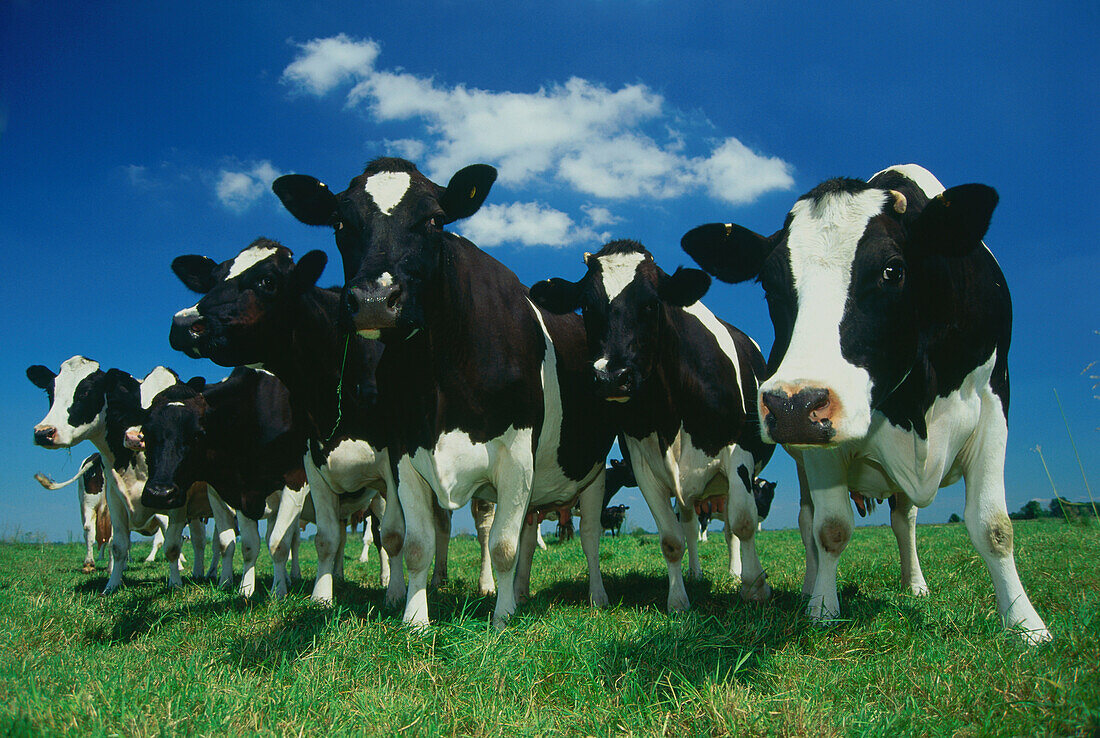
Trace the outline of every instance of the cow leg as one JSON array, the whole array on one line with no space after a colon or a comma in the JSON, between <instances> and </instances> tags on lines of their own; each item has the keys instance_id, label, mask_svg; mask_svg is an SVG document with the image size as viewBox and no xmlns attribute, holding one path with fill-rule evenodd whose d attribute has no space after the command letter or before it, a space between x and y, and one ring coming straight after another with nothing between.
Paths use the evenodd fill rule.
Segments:
<instances>
[{"instance_id":1,"label":"cow leg","mask_svg":"<svg viewBox=\"0 0 1100 738\"><path fill-rule=\"evenodd\" d=\"M290 574L290 578L292 582L301 581L301 564L300 553L301 531L300 525L296 523L292 530L290 559L291 563ZM308 495L308 485L304 491Z\"/></svg>"},{"instance_id":2,"label":"cow leg","mask_svg":"<svg viewBox=\"0 0 1100 738\"><path fill-rule=\"evenodd\" d=\"M188 529L190 534L193 551L194 559L192 563L192 578L197 580L202 579L205 573L205 563L206 529L205 522L200 518L192 518L188 524Z\"/></svg>"},{"instance_id":3,"label":"cow leg","mask_svg":"<svg viewBox=\"0 0 1100 738\"><path fill-rule=\"evenodd\" d=\"M233 512L216 493L213 487L208 484L207 493L215 523L215 530L214 534L215 566L220 559L220 575L217 582L220 587L227 588L233 585L233 557L236 545L235 517Z\"/></svg>"},{"instance_id":4,"label":"cow leg","mask_svg":"<svg viewBox=\"0 0 1100 738\"><path fill-rule=\"evenodd\" d=\"M544 540L543 536L541 532L541 523L536 525L536 544L539 549L543 550L547 550L547 545Z\"/></svg>"},{"instance_id":5,"label":"cow leg","mask_svg":"<svg viewBox=\"0 0 1100 738\"><path fill-rule=\"evenodd\" d=\"M321 475L308 452L303 459L315 512L315 522L317 530L314 540L317 553L317 573L314 588L311 597L314 601L329 604L333 602L334 570L341 537L338 497Z\"/></svg>"},{"instance_id":6,"label":"cow leg","mask_svg":"<svg viewBox=\"0 0 1100 738\"><path fill-rule=\"evenodd\" d=\"M236 517L238 526L240 530L243 563L242 578L238 591L240 595L247 598L252 596L255 590L255 584L256 576L255 567L258 557L261 542L258 527L258 522L238 512Z\"/></svg>"},{"instance_id":7,"label":"cow leg","mask_svg":"<svg viewBox=\"0 0 1100 738\"><path fill-rule=\"evenodd\" d=\"M982 418L968 449L964 474L966 494L964 518L972 543L985 561L994 585L998 610L1007 629L1018 631L1031 646L1050 640L1052 636L1033 606L1021 584L1014 560L1012 525L1007 513L1003 478L1007 428L998 399L991 395L983 398Z\"/></svg>"},{"instance_id":8,"label":"cow leg","mask_svg":"<svg viewBox=\"0 0 1100 738\"><path fill-rule=\"evenodd\" d=\"M416 626L428 625L429 621L427 598L428 570L435 547L436 525L434 510L434 493L412 465L410 458L404 455L398 463L398 497L405 521L405 533L402 551L408 574L408 586L403 622Z\"/></svg>"},{"instance_id":9,"label":"cow leg","mask_svg":"<svg viewBox=\"0 0 1100 738\"><path fill-rule=\"evenodd\" d=\"M840 555L850 540L854 527L853 511L847 487L844 462L836 451L815 449L803 451L803 458L813 506L813 532L814 544L817 548L817 571L807 610L813 620L835 619L839 614L839 600L837 592L837 574Z\"/></svg>"},{"instance_id":10,"label":"cow leg","mask_svg":"<svg viewBox=\"0 0 1100 738\"><path fill-rule=\"evenodd\" d=\"M448 564L449 544L451 532L452 512L433 505L436 527L435 550L435 559L430 587L436 588L443 582L447 580L448 574Z\"/></svg>"},{"instance_id":11,"label":"cow leg","mask_svg":"<svg viewBox=\"0 0 1100 738\"><path fill-rule=\"evenodd\" d=\"M730 523L731 516L727 510L726 520L724 524L724 536L728 553L728 570L731 578L740 580L742 575L742 567L740 541L734 533Z\"/></svg>"},{"instance_id":12,"label":"cow leg","mask_svg":"<svg viewBox=\"0 0 1100 738\"><path fill-rule=\"evenodd\" d=\"M111 547L111 560L108 582L102 594L110 594L117 590L122 584L122 575L127 563L130 547L130 532L129 513L121 494L117 488L113 473L106 473L105 478L106 496L111 519L112 532Z\"/></svg>"},{"instance_id":13,"label":"cow leg","mask_svg":"<svg viewBox=\"0 0 1100 738\"><path fill-rule=\"evenodd\" d=\"M530 502L533 471L533 460L528 453L526 457L510 455L498 459L498 472L494 481L498 497L494 519L489 534L489 553L498 586L493 621L494 628L503 629L515 610L515 582L519 537Z\"/></svg>"},{"instance_id":14,"label":"cow leg","mask_svg":"<svg viewBox=\"0 0 1100 738\"><path fill-rule=\"evenodd\" d=\"M924 596L930 592L920 566L916 548L915 529L917 509L908 497L902 493L898 493L891 497L889 502L891 510L890 514L891 526L898 544L902 577L903 581L913 595Z\"/></svg>"},{"instance_id":15,"label":"cow leg","mask_svg":"<svg viewBox=\"0 0 1100 738\"><path fill-rule=\"evenodd\" d=\"M686 544L688 556L688 575L693 578L702 578L702 570L698 551L699 535L699 521L693 505L689 501L680 511L680 522Z\"/></svg>"},{"instance_id":16,"label":"cow leg","mask_svg":"<svg viewBox=\"0 0 1100 738\"><path fill-rule=\"evenodd\" d=\"M738 448L731 456L728 472L729 492L726 514L727 526L739 541L742 563L741 584L741 598L747 601L764 602L771 598L772 591L766 580L767 576L760 561L755 543L755 536L758 520L756 507L752 489L752 470L756 467L752 455Z\"/></svg>"},{"instance_id":17,"label":"cow leg","mask_svg":"<svg viewBox=\"0 0 1100 738\"><path fill-rule=\"evenodd\" d=\"M670 491L659 482L644 459L643 449L631 447L629 451L632 460L637 459L633 464L636 480L655 520L660 538L661 551L666 561L669 578L669 590L667 606L669 612L690 610L690 602L687 595L682 572L682 560L685 549L685 543L682 526L676 518L670 502Z\"/></svg>"},{"instance_id":18,"label":"cow leg","mask_svg":"<svg viewBox=\"0 0 1100 738\"><path fill-rule=\"evenodd\" d=\"M154 532L151 551L144 560L146 563L150 563L154 561L158 552L165 543L164 528L159 526L158 529Z\"/></svg>"},{"instance_id":19,"label":"cow leg","mask_svg":"<svg viewBox=\"0 0 1100 738\"><path fill-rule=\"evenodd\" d=\"M515 601L519 604L527 603L531 598L530 587L530 579L533 562L533 557L536 546L536 536L537 522L528 522L526 518L521 529L519 539L519 551L516 564L515 583ZM537 515L532 517L537 520Z\"/></svg>"},{"instance_id":20,"label":"cow leg","mask_svg":"<svg viewBox=\"0 0 1100 738\"><path fill-rule=\"evenodd\" d=\"M364 530L362 538L362 549L358 560L361 564L369 561L369 555L371 546L375 545L375 538L373 529L370 521L365 519L364 522Z\"/></svg>"},{"instance_id":21,"label":"cow leg","mask_svg":"<svg viewBox=\"0 0 1100 738\"><path fill-rule=\"evenodd\" d=\"M814 509L806 473L802 463L796 463L797 472L800 490L800 505L798 519L798 525L805 552L805 571L802 589L802 596L807 599L811 596L816 579L818 566L817 547L815 543L813 532Z\"/></svg>"},{"instance_id":22,"label":"cow leg","mask_svg":"<svg viewBox=\"0 0 1100 738\"><path fill-rule=\"evenodd\" d=\"M495 507L494 503L474 498L471 502L471 509L480 550L480 561L478 585L478 596L487 596L493 594L496 589L495 581L493 575L489 551L489 533L495 517Z\"/></svg>"},{"instance_id":23,"label":"cow leg","mask_svg":"<svg viewBox=\"0 0 1100 738\"><path fill-rule=\"evenodd\" d=\"M386 506L386 499L380 494L376 494L369 505L371 513L364 521L364 552L360 557L360 562L365 562L367 558L366 553L371 545L377 546L380 566L380 583L383 588L388 587L391 574L391 568L388 554L381 545L381 536L378 529L380 526L379 521L384 517ZM370 544L368 545L368 535Z\"/></svg>"},{"instance_id":24,"label":"cow leg","mask_svg":"<svg viewBox=\"0 0 1100 738\"><path fill-rule=\"evenodd\" d=\"M579 501L581 519L580 524L580 535L582 547L588 567L589 585L589 601L592 607L605 608L609 603L603 580L599 562L599 545L602 534L601 516L605 486L605 471L601 468L595 478L580 494Z\"/></svg>"},{"instance_id":25,"label":"cow leg","mask_svg":"<svg viewBox=\"0 0 1100 738\"><path fill-rule=\"evenodd\" d=\"M82 527L84 531L86 547L86 553L83 564L83 571L88 572L94 571L95 566L96 513L95 508L95 499L84 494L83 488L83 481L78 486L78 495L81 506L81 513Z\"/></svg>"},{"instance_id":26,"label":"cow leg","mask_svg":"<svg viewBox=\"0 0 1100 738\"><path fill-rule=\"evenodd\" d=\"M182 586L182 579L180 573L180 562L182 551L182 533L187 521L185 509L181 508L169 512L169 522L164 537L164 551L168 566L168 586L174 588Z\"/></svg>"},{"instance_id":27,"label":"cow leg","mask_svg":"<svg viewBox=\"0 0 1100 738\"><path fill-rule=\"evenodd\" d=\"M287 595L290 582L287 570L287 563L293 547L293 539L299 528L300 513L310 489L304 484L300 490L285 486L280 497L279 506L274 520L269 523L268 544L273 563L273 596L281 599Z\"/></svg>"},{"instance_id":28,"label":"cow leg","mask_svg":"<svg viewBox=\"0 0 1100 738\"><path fill-rule=\"evenodd\" d=\"M388 498L383 501L380 494L376 499L378 503L383 503L381 521L379 528L380 545L379 550L380 558L383 554L388 557L390 572L385 598L383 604L385 608L398 608L406 598L405 578L403 563L403 549L405 533L405 524L403 512L396 491L396 484L388 477L386 481Z\"/></svg>"}]
</instances>

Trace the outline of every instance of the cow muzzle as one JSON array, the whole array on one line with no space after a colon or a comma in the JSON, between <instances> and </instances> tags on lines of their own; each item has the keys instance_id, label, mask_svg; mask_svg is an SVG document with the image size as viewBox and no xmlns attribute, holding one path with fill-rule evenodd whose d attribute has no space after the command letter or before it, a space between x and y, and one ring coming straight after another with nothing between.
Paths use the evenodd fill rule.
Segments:
<instances>
[{"instance_id":1,"label":"cow muzzle","mask_svg":"<svg viewBox=\"0 0 1100 738\"><path fill-rule=\"evenodd\" d=\"M597 362L594 366L595 381L598 394L607 401L624 403L629 401L637 390L639 383L637 372L628 367L618 368L610 368Z\"/></svg>"},{"instance_id":2,"label":"cow muzzle","mask_svg":"<svg viewBox=\"0 0 1100 738\"><path fill-rule=\"evenodd\" d=\"M34 444L46 448L54 448L58 447L57 436L57 429L52 426L39 426L34 429Z\"/></svg>"},{"instance_id":3,"label":"cow muzzle","mask_svg":"<svg viewBox=\"0 0 1100 738\"><path fill-rule=\"evenodd\" d=\"M368 338L379 338L382 329L395 327L400 313L402 297L402 291L399 284L377 282L372 285L353 285L345 288L341 302L341 317L347 327Z\"/></svg>"},{"instance_id":4,"label":"cow muzzle","mask_svg":"<svg viewBox=\"0 0 1100 738\"><path fill-rule=\"evenodd\" d=\"M194 314L192 315L178 315L174 317L170 331L169 341L172 348L195 358L202 358L200 346L207 333L208 326L205 320L201 315Z\"/></svg>"},{"instance_id":5,"label":"cow muzzle","mask_svg":"<svg viewBox=\"0 0 1100 738\"><path fill-rule=\"evenodd\" d=\"M182 507L186 501L186 495L175 484L167 485L147 482L142 492L141 503L146 507L154 509L172 509Z\"/></svg>"},{"instance_id":6,"label":"cow muzzle","mask_svg":"<svg viewBox=\"0 0 1100 738\"><path fill-rule=\"evenodd\" d=\"M761 419L770 438L775 443L813 446L830 444L837 433L833 422L839 415L839 404L831 391L822 387L803 387L791 392L782 389L762 392L760 396L760 411Z\"/></svg>"}]
</instances>

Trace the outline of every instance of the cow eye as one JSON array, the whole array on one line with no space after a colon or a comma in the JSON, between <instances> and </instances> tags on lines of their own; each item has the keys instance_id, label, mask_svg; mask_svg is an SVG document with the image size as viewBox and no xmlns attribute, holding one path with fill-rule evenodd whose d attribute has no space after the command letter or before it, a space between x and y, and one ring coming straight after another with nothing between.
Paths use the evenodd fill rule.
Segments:
<instances>
[{"instance_id":1,"label":"cow eye","mask_svg":"<svg viewBox=\"0 0 1100 738\"><path fill-rule=\"evenodd\" d=\"M422 228L425 230L442 230L445 224L445 217L443 212L437 212L425 218L422 222Z\"/></svg>"},{"instance_id":2,"label":"cow eye","mask_svg":"<svg viewBox=\"0 0 1100 738\"><path fill-rule=\"evenodd\" d=\"M270 276L264 276L257 283L257 287L264 292L273 292L275 289L275 280Z\"/></svg>"},{"instance_id":3,"label":"cow eye","mask_svg":"<svg viewBox=\"0 0 1100 738\"><path fill-rule=\"evenodd\" d=\"M884 268L882 274L882 280L884 284L893 285L897 285L901 283L905 273L904 264L899 260L891 260Z\"/></svg>"}]
</instances>

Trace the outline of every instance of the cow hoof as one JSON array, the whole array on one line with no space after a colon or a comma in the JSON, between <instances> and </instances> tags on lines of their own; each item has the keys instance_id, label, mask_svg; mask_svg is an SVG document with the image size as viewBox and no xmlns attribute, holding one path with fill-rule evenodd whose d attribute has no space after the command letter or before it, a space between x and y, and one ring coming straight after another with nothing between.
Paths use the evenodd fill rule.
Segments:
<instances>
[{"instance_id":1,"label":"cow hoof","mask_svg":"<svg viewBox=\"0 0 1100 738\"><path fill-rule=\"evenodd\" d=\"M772 597L772 588L762 579L752 585L743 584L741 588L741 598L747 602L756 602L760 603L767 602Z\"/></svg>"},{"instance_id":2,"label":"cow hoof","mask_svg":"<svg viewBox=\"0 0 1100 738\"><path fill-rule=\"evenodd\" d=\"M254 593L254 586L241 586L238 591L239 595L245 598L251 598Z\"/></svg>"},{"instance_id":3,"label":"cow hoof","mask_svg":"<svg viewBox=\"0 0 1100 738\"><path fill-rule=\"evenodd\" d=\"M909 588L912 595L920 597L926 597L931 593L926 583L913 583Z\"/></svg>"},{"instance_id":4,"label":"cow hoof","mask_svg":"<svg viewBox=\"0 0 1100 738\"><path fill-rule=\"evenodd\" d=\"M690 610L690 602L685 594L683 597L669 597L667 608L669 613L678 612L686 612Z\"/></svg>"},{"instance_id":5,"label":"cow hoof","mask_svg":"<svg viewBox=\"0 0 1100 738\"><path fill-rule=\"evenodd\" d=\"M499 632L505 629L511 616L509 615L498 615L494 614L492 623L494 628Z\"/></svg>"},{"instance_id":6,"label":"cow hoof","mask_svg":"<svg viewBox=\"0 0 1100 738\"><path fill-rule=\"evenodd\" d=\"M531 595L529 590L525 591L516 590L515 599L518 604L526 603L530 601Z\"/></svg>"},{"instance_id":7,"label":"cow hoof","mask_svg":"<svg viewBox=\"0 0 1100 738\"><path fill-rule=\"evenodd\" d=\"M590 594L590 603L593 608L602 609L609 607L609 600L608 595L603 591Z\"/></svg>"},{"instance_id":8,"label":"cow hoof","mask_svg":"<svg viewBox=\"0 0 1100 738\"><path fill-rule=\"evenodd\" d=\"M93 564L85 563L81 570L85 574L93 573L95 571L95 567Z\"/></svg>"},{"instance_id":9,"label":"cow hoof","mask_svg":"<svg viewBox=\"0 0 1100 738\"><path fill-rule=\"evenodd\" d=\"M383 601L383 607L387 609L398 609L405 603L405 595L395 596L391 596L387 595Z\"/></svg>"},{"instance_id":10,"label":"cow hoof","mask_svg":"<svg viewBox=\"0 0 1100 738\"><path fill-rule=\"evenodd\" d=\"M478 589L478 595L481 597L485 597L494 595L496 591L495 585L487 587L479 584Z\"/></svg>"}]
</instances>

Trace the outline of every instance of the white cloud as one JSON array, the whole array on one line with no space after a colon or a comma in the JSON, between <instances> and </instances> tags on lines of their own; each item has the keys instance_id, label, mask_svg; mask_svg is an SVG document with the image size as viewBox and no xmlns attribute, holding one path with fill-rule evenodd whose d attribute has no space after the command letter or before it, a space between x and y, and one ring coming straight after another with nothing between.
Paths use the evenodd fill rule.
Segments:
<instances>
[{"instance_id":1,"label":"white cloud","mask_svg":"<svg viewBox=\"0 0 1100 738\"><path fill-rule=\"evenodd\" d=\"M343 33L335 37L312 40L299 46L302 52L283 72L282 80L298 89L317 95L322 95L344 81L364 78L372 72L373 64L380 51L379 45L372 41L354 41Z\"/></svg>"},{"instance_id":2,"label":"white cloud","mask_svg":"<svg viewBox=\"0 0 1100 738\"><path fill-rule=\"evenodd\" d=\"M254 163L246 171L234 171L222 169L219 174L215 189L219 201L227 208L239 213L244 212L269 190L272 181L281 175L268 160Z\"/></svg>"},{"instance_id":3,"label":"white cloud","mask_svg":"<svg viewBox=\"0 0 1100 738\"><path fill-rule=\"evenodd\" d=\"M618 224L622 219L612 214L607 208L591 205L584 205L581 208L588 218L590 223L594 227L608 225Z\"/></svg>"},{"instance_id":4,"label":"white cloud","mask_svg":"<svg viewBox=\"0 0 1100 738\"><path fill-rule=\"evenodd\" d=\"M640 82L616 90L578 77L531 92L495 91L437 84L433 78L374 68L381 47L373 40L354 40L344 35L302 43L297 57L284 71L282 80L306 92L321 96L346 80L354 83L346 98L348 105L365 105L376 121L416 121L424 125L424 141L408 139L391 142L396 153L414 154L430 177L444 182L459 168L478 161L496 165L501 183L519 188L538 178L541 184L549 180L594 197L610 200L644 197L665 200L698 191L732 204L748 203L766 192L793 187L790 164L751 150L734 137L717 143L695 140L679 128L678 111L670 110L662 96ZM694 156L688 153L691 148L708 153Z\"/></svg>"},{"instance_id":5,"label":"white cloud","mask_svg":"<svg viewBox=\"0 0 1100 738\"><path fill-rule=\"evenodd\" d=\"M456 229L464 236L482 247L492 247L508 244L516 244L524 246L545 246L561 248L578 244L590 244L609 240L609 234L596 232L592 226L579 226L568 214L537 202L517 202L509 204L495 204L485 205Z\"/></svg>"}]
</instances>

